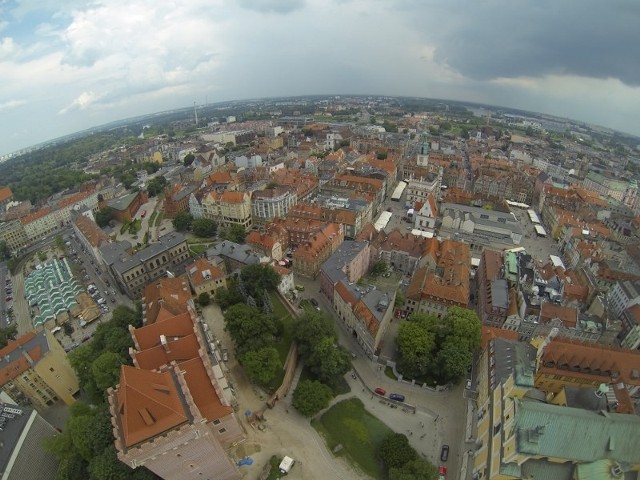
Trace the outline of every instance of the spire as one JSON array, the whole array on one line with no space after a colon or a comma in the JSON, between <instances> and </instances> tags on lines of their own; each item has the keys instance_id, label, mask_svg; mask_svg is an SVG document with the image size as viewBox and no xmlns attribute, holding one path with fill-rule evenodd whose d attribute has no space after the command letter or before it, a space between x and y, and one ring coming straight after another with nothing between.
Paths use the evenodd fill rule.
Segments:
<instances>
[{"instance_id":1,"label":"spire","mask_svg":"<svg viewBox=\"0 0 640 480\"><path fill-rule=\"evenodd\" d=\"M428 148L427 133L426 129L422 132L421 136L420 151L420 155L428 155Z\"/></svg>"}]
</instances>

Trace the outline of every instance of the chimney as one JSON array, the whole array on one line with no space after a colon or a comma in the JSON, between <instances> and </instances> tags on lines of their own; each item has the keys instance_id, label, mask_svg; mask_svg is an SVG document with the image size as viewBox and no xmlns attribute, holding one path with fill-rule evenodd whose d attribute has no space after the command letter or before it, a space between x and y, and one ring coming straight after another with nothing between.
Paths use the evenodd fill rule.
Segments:
<instances>
[{"instance_id":1,"label":"chimney","mask_svg":"<svg viewBox=\"0 0 640 480\"><path fill-rule=\"evenodd\" d=\"M166 353L169 354L171 351L168 344L166 336L163 334L161 334L160 337L160 341Z\"/></svg>"}]
</instances>

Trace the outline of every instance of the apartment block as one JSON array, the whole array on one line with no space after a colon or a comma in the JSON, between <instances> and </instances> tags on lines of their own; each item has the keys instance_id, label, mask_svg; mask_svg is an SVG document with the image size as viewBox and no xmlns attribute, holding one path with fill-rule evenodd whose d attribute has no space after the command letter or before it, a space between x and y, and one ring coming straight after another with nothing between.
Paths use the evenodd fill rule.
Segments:
<instances>
[{"instance_id":1,"label":"apartment block","mask_svg":"<svg viewBox=\"0 0 640 480\"><path fill-rule=\"evenodd\" d=\"M309 236L307 240L298 246L293 253L293 269L295 274L301 275L310 278L315 278L318 274L322 265L340 246L344 240L344 230L342 225L334 223L327 223L321 229Z\"/></svg>"},{"instance_id":2,"label":"apartment block","mask_svg":"<svg viewBox=\"0 0 640 480\"><path fill-rule=\"evenodd\" d=\"M3 391L20 405L29 406L41 411L61 399L69 406L75 402L75 396L79 390L79 385L74 371L68 361L66 353L50 331L45 329L38 333L30 332L14 340L9 340L8 345L0 350L0 385Z\"/></svg>"}]
</instances>

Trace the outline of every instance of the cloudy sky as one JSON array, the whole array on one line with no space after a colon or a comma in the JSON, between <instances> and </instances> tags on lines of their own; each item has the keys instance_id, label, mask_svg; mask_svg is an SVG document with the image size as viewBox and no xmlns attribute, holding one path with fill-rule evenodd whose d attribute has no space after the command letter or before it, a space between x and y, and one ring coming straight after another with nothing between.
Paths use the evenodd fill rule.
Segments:
<instances>
[{"instance_id":1,"label":"cloudy sky","mask_svg":"<svg viewBox=\"0 0 640 480\"><path fill-rule=\"evenodd\" d=\"M354 93L421 96L510 106L582 120L640 135L640 3L636 0L381 0L0 0L0 154L110 121L199 103L270 96Z\"/></svg>"}]
</instances>

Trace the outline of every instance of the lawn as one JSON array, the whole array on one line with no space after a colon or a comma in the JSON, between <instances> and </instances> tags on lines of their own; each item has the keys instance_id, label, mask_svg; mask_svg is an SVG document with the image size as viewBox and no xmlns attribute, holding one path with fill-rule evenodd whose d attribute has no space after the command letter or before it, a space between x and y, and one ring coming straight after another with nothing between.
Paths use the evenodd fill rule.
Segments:
<instances>
[{"instance_id":1,"label":"lawn","mask_svg":"<svg viewBox=\"0 0 640 480\"><path fill-rule=\"evenodd\" d=\"M385 375L389 378L394 379L392 380L397 380L397 378L394 373L392 367L388 366L386 366L384 371Z\"/></svg>"},{"instance_id":2,"label":"lawn","mask_svg":"<svg viewBox=\"0 0 640 480\"><path fill-rule=\"evenodd\" d=\"M164 213L160 212L157 217L155 223L156 228L158 225L159 227L162 222L163 218L163 214Z\"/></svg>"},{"instance_id":3,"label":"lawn","mask_svg":"<svg viewBox=\"0 0 640 480\"><path fill-rule=\"evenodd\" d=\"M199 256L209 248L212 244L196 244L192 245L189 245L189 248L193 255L195 257Z\"/></svg>"},{"instance_id":4,"label":"lawn","mask_svg":"<svg viewBox=\"0 0 640 480\"><path fill-rule=\"evenodd\" d=\"M384 472L382 466L376 456L376 452L384 438L389 434L394 432L383 423L365 409L363 403L358 399L354 398L337 403L321 416L319 420L312 421L312 425L324 438L328 447L332 452L339 444L343 447L336 455L344 455L349 461L357 466L365 473L376 479L384 479Z\"/></svg>"},{"instance_id":5,"label":"lawn","mask_svg":"<svg viewBox=\"0 0 640 480\"><path fill-rule=\"evenodd\" d=\"M148 221L148 226L152 226L154 225L154 221L157 215L157 213L155 210L150 216L149 220Z\"/></svg>"}]
</instances>

